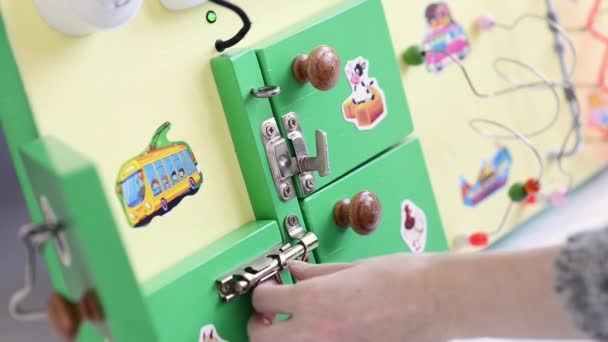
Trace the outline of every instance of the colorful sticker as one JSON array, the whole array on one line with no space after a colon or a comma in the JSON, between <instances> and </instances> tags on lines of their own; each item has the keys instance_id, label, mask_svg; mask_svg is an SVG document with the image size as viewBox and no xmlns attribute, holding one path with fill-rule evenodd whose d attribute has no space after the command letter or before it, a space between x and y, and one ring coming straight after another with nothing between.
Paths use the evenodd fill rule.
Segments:
<instances>
[{"instance_id":1,"label":"colorful sticker","mask_svg":"<svg viewBox=\"0 0 608 342\"><path fill-rule=\"evenodd\" d=\"M461 191L464 204L470 207L474 207L505 186L508 180L512 163L512 158L510 152L504 147L500 147L491 161L484 160L481 165L480 171L478 175L476 183L472 185L461 175Z\"/></svg>"},{"instance_id":2,"label":"colorful sticker","mask_svg":"<svg viewBox=\"0 0 608 342\"><path fill-rule=\"evenodd\" d=\"M454 62L453 57L463 61L468 55L470 51L470 45L464 29L453 18L450 9L446 3L431 3L426 9L425 15L427 26L427 33L424 40L424 45L426 53L426 61L427 69L432 73L440 73L445 67Z\"/></svg>"},{"instance_id":3,"label":"colorful sticker","mask_svg":"<svg viewBox=\"0 0 608 342\"><path fill-rule=\"evenodd\" d=\"M407 200L402 203L401 208L402 217L401 224L401 234L404 241L413 253L418 254L422 253L425 251L427 239L427 221L425 213L410 200Z\"/></svg>"},{"instance_id":4,"label":"colorful sticker","mask_svg":"<svg viewBox=\"0 0 608 342\"><path fill-rule=\"evenodd\" d=\"M229 342L220 337L214 325L210 324L201 328L200 332L199 341L200 342Z\"/></svg>"},{"instance_id":5,"label":"colorful sticker","mask_svg":"<svg viewBox=\"0 0 608 342\"><path fill-rule=\"evenodd\" d=\"M369 61L361 57L354 59L346 64L345 70L352 92L351 96L345 101L342 107L343 117L348 121L354 123L359 130L368 130L372 129L382 121L387 115L385 96L383 91L375 78L368 78L370 65Z\"/></svg>"},{"instance_id":6,"label":"colorful sticker","mask_svg":"<svg viewBox=\"0 0 608 342\"><path fill-rule=\"evenodd\" d=\"M589 124L591 128L596 129L600 133L606 138L608 139L608 93L601 90L598 90L590 95L589 101L590 107L590 113Z\"/></svg>"},{"instance_id":7,"label":"colorful sticker","mask_svg":"<svg viewBox=\"0 0 608 342\"><path fill-rule=\"evenodd\" d=\"M197 194L203 181L203 174L198 168L198 163L189 145L184 142L170 142L167 137L171 124L167 121L157 129L151 141L145 151L123 164L118 174L116 191L123 207L129 223L132 227L141 227L147 225L156 215L164 215L179 204L185 196Z\"/></svg>"}]
</instances>

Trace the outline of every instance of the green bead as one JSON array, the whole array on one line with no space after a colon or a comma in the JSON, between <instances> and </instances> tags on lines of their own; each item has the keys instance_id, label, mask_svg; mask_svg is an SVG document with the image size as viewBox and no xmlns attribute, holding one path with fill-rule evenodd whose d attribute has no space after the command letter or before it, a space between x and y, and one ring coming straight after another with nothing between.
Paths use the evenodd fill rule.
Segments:
<instances>
[{"instance_id":1,"label":"green bead","mask_svg":"<svg viewBox=\"0 0 608 342\"><path fill-rule=\"evenodd\" d=\"M509 190L509 195L510 199L514 202L522 202L527 199L528 195L527 191L525 189L524 185L521 183L514 183Z\"/></svg>"},{"instance_id":2,"label":"green bead","mask_svg":"<svg viewBox=\"0 0 608 342\"><path fill-rule=\"evenodd\" d=\"M417 45L413 45L415 46L411 46L404 52L403 57L404 62L408 65L413 66L418 66L424 63L424 59L425 53L421 47Z\"/></svg>"}]
</instances>

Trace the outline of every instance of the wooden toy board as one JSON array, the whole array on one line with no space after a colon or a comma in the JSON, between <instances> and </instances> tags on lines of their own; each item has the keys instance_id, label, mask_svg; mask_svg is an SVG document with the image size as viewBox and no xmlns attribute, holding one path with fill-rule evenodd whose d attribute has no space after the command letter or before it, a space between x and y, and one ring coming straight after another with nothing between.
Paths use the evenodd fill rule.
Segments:
<instances>
[{"instance_id":1,"label":"wooden toy board","mask_svg":"<svg viewBox=\"0 0 608 342\"><path fill-rule=\"evenodd\" d=\"M210 60L217 55L212 43L219 38L226 38L238 30L241 24L233 14L209 4L197 9L176 13L166 11L158 0L146 0L136 20L121 29L81 38L70 38L51 30L40 17L31 1L0 0L0 8L34 115L34 121L41 136L56 136L95 162L133 265L139 281L144 282L245 223L254 219L211 71ZM546 91L533 91L493 100L481 100L472 96L461 73L453 65L440 75L430 75L422 66L416 69L403 66L402 75L416 127L415 136L420 136L448 238L473 230L492 230L498 223L508 202L505 189L475 209L465 207L460 196L459 177L475 178L482 159L495 154L495 142L474 133L468 126L468 119L479 116L498 120L519 130L544 126L552 114L553 105ZM156 129L166 120L173 124L168 138L188 142L197 158L204 177L204 185L197 195L188 197L168 216L156 218L149 228L131 229L115 193L117 173L122 164L144 150ZM561 80L551 34L544 23L531 22L512 32L491 32L478 37L469 32L473 52L465 62L479 88L490 91L506 85L491 72L492 59L498 55L522 59L536 66L555 80ZM277 6L277 0L241 2L254 22L254 28L240 45L246 47L288 28L296 22L341 3L337 0L290 1L288 6ZM384 5L395 49L399 53L411 45L421 43L425 33L424 10L429 1L385 0ZM523 13L546 14L544 1L461 0L448 1L457 20L468 30L477 16L486 12L494 13L499 21L508 23ZM574 173L577 186L606 166L608 151L606 144L589 143L584 151L564 164ZM579 60L576 80L595 80L601 48L584 35L576 38ZM524 180L536 174L537 165L531 153L518 142L505 142L515 159L510 181ZM534 141L542 154L559 147L572 120L564 104L558 126ZM562 0L565 25L574 26L583 23L590 1L575 6ZM541 211L541 206L518 209L509 217L506 232ZM554 165L548 165L544 186L549 189L566 183ZM204 13L211 8L217 11L219 20L211 26L204 21ZM582 93L580 99L585 113L586 94Z\"/></svg>"}]
</instances>

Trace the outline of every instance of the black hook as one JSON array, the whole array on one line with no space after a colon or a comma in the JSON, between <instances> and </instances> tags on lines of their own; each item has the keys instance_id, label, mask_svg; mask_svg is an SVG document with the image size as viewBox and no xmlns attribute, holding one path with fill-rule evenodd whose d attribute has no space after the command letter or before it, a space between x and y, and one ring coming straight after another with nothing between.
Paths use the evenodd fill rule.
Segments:
<instances>
[{"instance_id":1,"label":"black hook","mask_svg":"<svg viewBox=\"0 0 608 342\"><path fill-rule=\"evenodd\" d=\"M221 39L216 40L215 45L217 52L223 52L224 50L233 46L240 42L245 36L251 28L251 22L248 17L246 13L239 7L227 1L223 0L212 0L210 1L216 4L225 7L237 13L243 22L243 27L238 31L236 35L229 39L225 41Z\"/></svg>"}]
</instances>

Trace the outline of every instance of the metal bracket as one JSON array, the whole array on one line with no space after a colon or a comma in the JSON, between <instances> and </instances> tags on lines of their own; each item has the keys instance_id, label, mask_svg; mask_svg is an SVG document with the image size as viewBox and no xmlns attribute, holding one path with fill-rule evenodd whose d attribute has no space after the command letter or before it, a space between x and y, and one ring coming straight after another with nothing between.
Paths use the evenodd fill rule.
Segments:
<instances>
[{"instance_id":1,"label":"metal bracket","mask_svg":"<svg viewBox=\"0 0 608 342\"><path fill-rule=\"evenodd\" d=\"M296 156L292 158L286 140L280 134L276 121L272 118L263 122L261 132L267 156L277 191L282 201L286 202L296 197L292 176L298 175L300 184L305 195L311 194L316 188L315 170L322 177L329 175L330 171L328 146L326 133L320 130L316 130L316 157L310 156L298 117L294 112L283 116L282 120L287 134L287 139L291 141Z\"/></svg>"},{"instance_id":2,"label":"metal bracket","mask_svg":"<svg viewBox=\"0 0 608 342\"><path fill-rule=\"evenodd\" d=\"M22 321L36 321L46 319L46 310L28 310L23 308L23 305L31 295L36 285L36 257L49 242L54 242L60 260L63 265L67 267L71 264L71 257L65 237L62 224L58 221L54 212L48 200L45 196L41 196L40 201L41 208L46 222L42 224L28 224L20 228L18 234L19 239L26 248L26 257L24 279L24 285L12 295L9 301L9 313L15 320Z\"/></svg>"},{"instance_id":3,"label":"metal bracket","mask_svg":"<svg viewBox=\"0 0 608 342\"><path fill-rule=\"evenodd\" d=\"M306 233L303 229L298 229L302 234L295 240L294 244L287 244L273 248L262 256L250 263L244 265L229 273L223 277L217 280L217 287L220 298L225 302L229 302L250 291L260 284L267 280L279 275L280 272L286 269L289 261L296 260L306 260L311 252L318 247L318 239L316 235L310 232ZM299 226L298 218L294 216L295 220L290 220ZM291 215L285 220L287 221Z\"/></svg>"}]
</instances>

